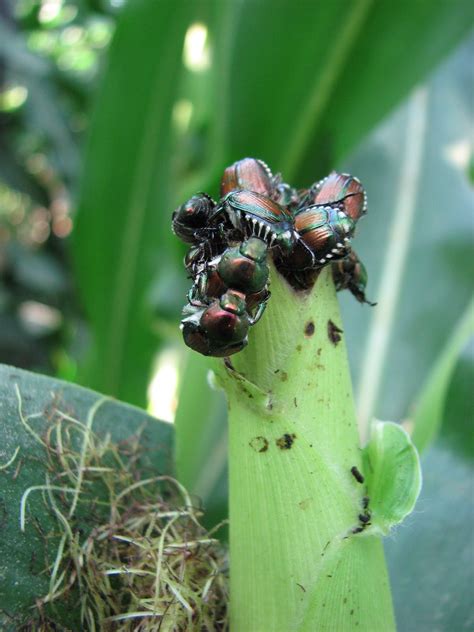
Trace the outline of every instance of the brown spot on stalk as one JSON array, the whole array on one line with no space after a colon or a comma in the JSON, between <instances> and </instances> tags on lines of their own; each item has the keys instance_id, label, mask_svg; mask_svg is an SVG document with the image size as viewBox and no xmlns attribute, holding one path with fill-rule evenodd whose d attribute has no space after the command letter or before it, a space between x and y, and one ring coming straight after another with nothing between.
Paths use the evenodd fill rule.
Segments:
<instances>
[{"instance_id":1,"label":"brown spot on stalk","mask_svg":"<svg viewBox=\"0 0 474 632\"><path fill-rule=\"evenodd\" d=\"M249 444L256 452L262 453L267 451L269 446L269 442L268 441L265 437L261 436L257 436L250 441Z\"/></svg>"},{"instance_id":2,"label":"brown spot on stalk","mask_svg":"<svg viewBox=\"0 0 474 632\"><path fill-rule=\"evenodd\" d=\"M285 433L283 436L276 440L276 445L282 450L290 450L296 438L295 434Z\"/></svg>"},{"instance_id":3,"label":"brown spot on stalk","mask_svg":"<svg viewBox=\"0 0 474 632\"><path fill-rule=\"evenodd\" d=\"M310 504L311 500L312 500L310 497L299 502L298 505L302 510L306 510Z\"/></svg>"},{"instance_id":4,"label":"brown spot on stalk","mask_svg":"<svg viewBox=\"0 0 474 632\"><path fill-rule=\"evenodd\" d=\"M315 331L315 325L313 321L308 321L305 326L304 333L304 335L307 337L312 337Z\"/></svg>"},{"instance_id":5,"label":"brown spot on stalk","mask_svg":"<svg viewBox=\"0 0 474 632\"><path fill-rule=\"evenodd\" d=\"M344 331L338 327L332 320L328 320L327 326L328 330L328 335L329 339L335 347L339 343L341 339L341 335Z\"/></svg>"}]
</instances>

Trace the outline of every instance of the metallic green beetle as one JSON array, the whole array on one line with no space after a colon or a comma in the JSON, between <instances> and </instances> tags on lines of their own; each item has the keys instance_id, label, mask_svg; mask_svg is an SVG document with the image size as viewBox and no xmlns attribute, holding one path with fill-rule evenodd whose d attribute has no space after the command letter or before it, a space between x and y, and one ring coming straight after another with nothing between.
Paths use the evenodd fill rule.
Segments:
<instances>
[{"instance_id":1,"label":"metallic green beetle","mask_svg":"<svg viewBox=\"0 0 474 632\"><path fill-rule=\"evenodd\" d=\"M222 357L231 355L243 349L248 344L248 332L251 322L248 314L244 294L230 290L219 299L215 299L208 305L188 304L183 311L183 318L181 322L181 329L185 344L192 349L206 356Z\"/></svg>"}]
</instances>

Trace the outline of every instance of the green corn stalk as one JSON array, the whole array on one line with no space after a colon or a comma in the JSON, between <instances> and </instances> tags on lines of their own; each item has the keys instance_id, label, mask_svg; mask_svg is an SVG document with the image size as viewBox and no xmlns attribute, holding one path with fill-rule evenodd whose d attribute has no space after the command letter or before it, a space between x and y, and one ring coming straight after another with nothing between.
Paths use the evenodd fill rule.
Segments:
<instances>
[{"instance_id":1,"label":"green corn stalk","mask_svg":"<svg viewBox=\"0 0 474 632\"><path fill-rule=\"evenodd\" d=\"M249 347L225 363L219 362L216 371L217 382L226 390L229 412L231 626L232 632L377 630L388 632L395 629L391 596L380 533L374 524L358 533L366 488L366 483L359 483L350 471L354 466L364 473L363 455L359 442L348 362L338 303L330 270L325 268L310 292L295 292L274 269L271 276L272 299L262 320L252 329ZM417 460L409 448L410 463ZM417 476L413 488L420 489Z\"/></svg>"}]
</instances>

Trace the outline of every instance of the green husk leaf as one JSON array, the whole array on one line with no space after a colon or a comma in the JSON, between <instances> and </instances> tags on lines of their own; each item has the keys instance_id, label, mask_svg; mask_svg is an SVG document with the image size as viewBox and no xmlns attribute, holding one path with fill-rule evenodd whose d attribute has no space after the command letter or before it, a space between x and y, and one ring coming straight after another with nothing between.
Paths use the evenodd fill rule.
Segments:
<instances>
[{"instance_id":1,"label":"green husk leaf","mask_svg":"<svg viewBox=\"0 0 474 632\"><path fill-rule=\"evenodd\" d=\"M365 530L366 534L376 533L384 535L388 534L393 526L403 521L405 517L412 512L420 492L422 483L421 468L418 453L407 432L399 425L395 423L378 421L373 424L370 440L363 450L363 455L365 482L367 486L367 493L370 499L371 525Z\"/></svg>"}]
</instances>

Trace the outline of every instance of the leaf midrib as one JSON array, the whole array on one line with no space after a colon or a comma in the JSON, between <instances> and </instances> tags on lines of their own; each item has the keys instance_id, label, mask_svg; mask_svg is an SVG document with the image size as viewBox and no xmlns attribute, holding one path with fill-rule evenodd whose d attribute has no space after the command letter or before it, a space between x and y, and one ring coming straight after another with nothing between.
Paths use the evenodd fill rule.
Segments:
<instances>
[{"instance_id":1,"label":"leaf midrib","mask_svg":"<svg viewBox=\"0 0 474 632\"><path fill-rule=\"evenodd\" d=\"M329 52L327 61L323 68L322 74L318 75L312 86L311 93L297 126L283 158L281 171L289 181L293 180L296 174L296 170L309 142L314 136L314 132L317 128L333 93L346 62L368 16L373 0L358 0L346 14L346 18L336 39L334 47Z\"/></svg>"}]
</instances>

